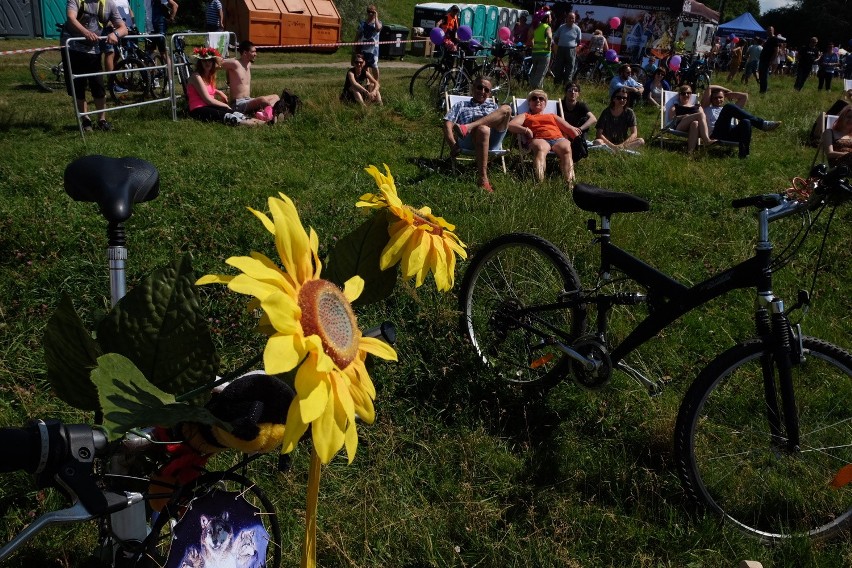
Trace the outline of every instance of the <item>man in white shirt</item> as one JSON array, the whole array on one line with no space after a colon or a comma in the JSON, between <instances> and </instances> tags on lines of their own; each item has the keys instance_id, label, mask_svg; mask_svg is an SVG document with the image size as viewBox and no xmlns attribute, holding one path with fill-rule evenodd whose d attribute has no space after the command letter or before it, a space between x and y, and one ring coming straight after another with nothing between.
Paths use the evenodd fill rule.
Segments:
<instances>
[{"instance_id":1,"label":"man in white shirt","mask_svg":"<svg viewBox=\"0 0 852 568\"><path fill-rule=\"evenodd\" d=\"M576 69L576 50L581 40L582 34L581 30L576 23L576 15L573 11L566 14L565 21L557 30L553 36L554 56L553 71L556 84L572 82Z\"/></svg>"},{"instance_id":2,"label":"man in white shirt","mask_svg":"<svg viewBox=\"0 0 852 568\"><path fill-rule=\"evenodd\" d=\"M735 92L719 85L711 85L703 92L701 104L705 112L710 138L720 140L738 142L739 146L739 156L742 160L749 155L752 132L752 126L767 132L775 130L780 126L781 122L767 120L753 115L743 109L748 100L748 94L741 92ZM732 124L734 119L738 120L736 124ZM726 104L725 100L732 101Z\"/></svg>"}]
</instances>

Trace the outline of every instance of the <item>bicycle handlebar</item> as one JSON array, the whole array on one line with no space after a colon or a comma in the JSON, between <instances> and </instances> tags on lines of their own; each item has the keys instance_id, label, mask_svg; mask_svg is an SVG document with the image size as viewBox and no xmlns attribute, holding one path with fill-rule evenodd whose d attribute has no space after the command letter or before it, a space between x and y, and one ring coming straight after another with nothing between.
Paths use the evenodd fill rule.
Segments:
<instances>
[{"instance_id":1,"label":"bicycle handlebar","mask_svg":"<svg viewBox=\"0 0 852 568\"><path fill-rule=\"evenodd\" d=\"M5 458L0 466L0 473L5 473L22 470L35 475L42 486L54 484L53 478L68 462L90 463L94 456L102 454L107 449L108 441L106 435L100 430L87 425L66 425L57 421L43 421L39 420L20 428L0 428L0 446L5 449Z\"/></svg>"},{"instance_id":2,"label":"bicycle handlebar","mask_svg":"<svg viewBox=\"0 0 852 568\"><path fill-rule=\"evenodd\" d=\"M732 208L740 208L752 206L759 209L772 209L769 220L774 220L791 214L804 209L808 209L820 205L827 199L838 204L852 199L852 188L847 178L850 170L845 166L839 166L829 171L824 165L819 165L812 170L810 176L814 183L814 193L807 201L802 202L789 198L783 194L764 194L735 199L731 202Z\"/></svg>"}]
</instances>

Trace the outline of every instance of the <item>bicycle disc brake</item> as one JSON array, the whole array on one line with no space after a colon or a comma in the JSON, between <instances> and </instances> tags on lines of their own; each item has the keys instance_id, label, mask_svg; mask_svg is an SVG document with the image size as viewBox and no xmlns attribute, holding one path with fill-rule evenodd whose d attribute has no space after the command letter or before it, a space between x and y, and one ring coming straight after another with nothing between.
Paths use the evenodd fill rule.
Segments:
<instances>
[{"instance_id":1,"label":"bicycle disc brake","mask_svg":"<svg viewBox=\"0 0 852 568\"><path fill-rule=\"evenodd\" d=\"M588 369L580 362L571 360L571 372L576 382L585 388L598 389L608 383L612 375L613 367L606 346L593 336L585 336L578 339L571 347L580 354L595 362L594 369Z\"/></svg>"}]
</instances>

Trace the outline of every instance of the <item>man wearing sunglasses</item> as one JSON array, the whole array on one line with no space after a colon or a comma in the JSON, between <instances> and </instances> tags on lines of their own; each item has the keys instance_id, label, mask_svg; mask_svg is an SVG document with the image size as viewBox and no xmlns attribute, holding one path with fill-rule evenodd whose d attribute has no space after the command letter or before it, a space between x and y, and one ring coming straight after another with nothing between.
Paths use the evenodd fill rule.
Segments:
<instances>
[{"instance_id":1,"label":"man wearing sunglasses","mask_svg":"<svg viewBox=\"0 0 852 568\"><path fill-rule=\"evenodd\" d=\"M444 118L443 134L452 156L456 156L463 150L474 152L478 174L478 186L489 192L494 191L487 176L488 151L500 150L507 130L512 111L508 105L498 105L490 98L492 83L488 77L477 77L472 84L471 100L456 102Z\"/></svg>"},{"instance_id":2,"label":"man wearing sunglasses","mask_svg":"<svg viewBox=\"0 0 852 568\"><path fill-rule=\"evenodd\" d=\"M628 95L628 99L627 106L632 109L635 103L641 98L644 92L644 88L642 84L632 77L632 69L630 65L625 63L618 68L618 72L613 78L609 86L609 96L611 97L617 91L622 89L626 91Z\"/></svg>"}]
</instances>

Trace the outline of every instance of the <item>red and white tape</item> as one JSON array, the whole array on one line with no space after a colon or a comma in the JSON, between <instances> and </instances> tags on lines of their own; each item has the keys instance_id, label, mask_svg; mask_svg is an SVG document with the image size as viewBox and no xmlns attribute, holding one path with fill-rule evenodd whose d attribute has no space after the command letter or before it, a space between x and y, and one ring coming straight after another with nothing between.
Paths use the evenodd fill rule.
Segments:
<instances>
[{"instance_id":1,"label":"red and white tape","mask_svg":"<svg viewBox=\"0 0 852 568\"><path fill-rule=\"evenodd\" d=\"M52 47L36 48L24 49L16 50L0 51L0 56L5 55L21 54L28 53L32 53L42 51L55 50L59 50L63 48L59 46L50 46Z\"/></svg>"}]
</instances>

